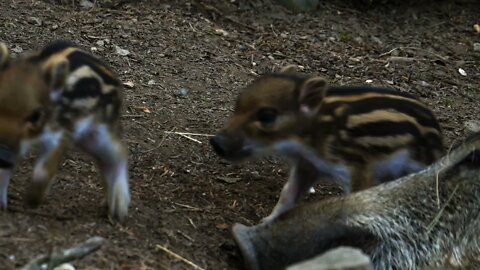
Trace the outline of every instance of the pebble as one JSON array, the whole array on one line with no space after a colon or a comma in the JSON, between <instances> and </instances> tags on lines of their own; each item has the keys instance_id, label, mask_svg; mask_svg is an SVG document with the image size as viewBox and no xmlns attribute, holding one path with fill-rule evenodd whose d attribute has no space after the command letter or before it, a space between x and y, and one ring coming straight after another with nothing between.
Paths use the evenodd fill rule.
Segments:
<instances>
[{"instance_id":1,"label":"pebble","mask_svg":"<svg viewBox=\"0 0 480 270\"><path fill-rule=\"evenodd\" d=\"M181 97L186 97L188 95L189 91L189 89L185 88L181 87L183 88L180 88L178 91L178 95Z\"/></svg>"}]
</instances>

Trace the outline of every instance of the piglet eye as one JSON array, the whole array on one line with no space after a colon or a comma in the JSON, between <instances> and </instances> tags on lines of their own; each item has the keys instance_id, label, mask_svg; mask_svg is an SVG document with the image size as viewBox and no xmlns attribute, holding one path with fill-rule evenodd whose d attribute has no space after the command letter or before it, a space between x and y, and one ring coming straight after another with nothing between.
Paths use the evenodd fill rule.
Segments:
<instances>
[{"instance_id":1,"label":"piglet eye","mask_svg":"<svg viewBox=\"0 0 480 270\"><path fill-rule=\"evenodd\" d=\"M277 117L278 113L278 111L274 108L261 108L257 113L257 120L263 123L271 123L275 121Z\"/></svg>"},{"instance_id":2,"label":"piglet eye","mask_svg":"<svg viewBox=\"0 0 480 270\"><path fill-rule=\"evenodd\" d=\"M39 109L40 110L36 110L25 119L25 121L30 123L34 124L38 123L41 119L43 115L43 111Z\"/></svg>"}]
</instances>

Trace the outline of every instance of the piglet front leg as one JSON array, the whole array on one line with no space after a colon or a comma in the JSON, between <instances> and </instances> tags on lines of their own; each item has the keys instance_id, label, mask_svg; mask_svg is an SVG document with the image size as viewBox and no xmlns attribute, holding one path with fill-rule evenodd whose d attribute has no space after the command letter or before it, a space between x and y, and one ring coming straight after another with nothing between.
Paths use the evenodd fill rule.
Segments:
<instances>
[{"instance_id":1,"label":"piglet front leg","mask_svg":"<svg viewBox=\"0 0 480 270\"><path fill-rule=\"evenodd\" d=\"M268 223L274 220L282 214L296 205L298 201L313 185L317 181L318 173L311 164L309 164L303 161L300 161L292 168L289 179L282 189L279 199L273 210L270 215L262 219L261 223Z\"/></svg>"},{"instance_id":2,"label":"piglet front leg","mask_svg":"<svg viewBox=\"0 0 480 270\"><path fill-rule=\"evenodd\" d=\"M322 179L330 180L340 184L345 187L348 183L348 169L344 166L331 164L324 160L319 158L312 152L301 144L295 141L286 141L275 144L272 149L276 152L284 155L293 161L294 165L292 169L290 177L288 181L284 186L282 190L278 201L271 214L262 220L261 223L268 223L274 220L282 214L296 205L301 197L305 195L313 186L316 182Z\"/></svg>"},{"instance_id":3,"label":"piglet front leg","mask_svg":"<svg viewBox=\"0 0 480 270\"><path fill-rule=\"evenodd\" d=\"M317 177L330 181L341 186L345 192L350 193L350 175L349 170L346 166L339 164L334 164L325 160L320 157L311 149L300 142L293 140L288 140L286 141L282 141L273 145L271 149L275 152L284 156L296 163L301 164L308 164L313 167L317 174Z\"/></svg>"}]
</instances>

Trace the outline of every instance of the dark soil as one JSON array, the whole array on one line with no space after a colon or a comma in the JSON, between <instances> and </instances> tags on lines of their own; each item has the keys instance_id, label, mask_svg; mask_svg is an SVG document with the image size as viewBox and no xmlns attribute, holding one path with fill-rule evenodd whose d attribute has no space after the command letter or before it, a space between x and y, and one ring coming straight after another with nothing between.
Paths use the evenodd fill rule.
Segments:
<instances>
[{"instance_id":1,"label":"dark soil","mask_svg":"<svg viewBox=\"0 0 480 270\"><path fill-rule=\"evenodd\" d=\"M34 210L25 207L22 199L32 170L33 155L25 159L12 181L9 196L10 210L0 214L0 269L12 269L53 248L67 247L99 234L108 240L99 251L73 264L79 269L192 269L187 265L167 255L155 246L162 245L204 268L211 269L238 269L243 264L228 230L234 222L253 225L270 212L288 175L288 168L283 161L274 157L254 160L240 165L233 165L218 158L208 145L208 137L194 136L199 142L166 131L172 131L212 134L223 125L232 111L237 92L257 75L293 63L304 66L306 72L319 72L335 84L365 84L368 79L373 85L394 87L418 96L433 108L445 132L448 146L468 133L464 125L466 121L478 119L480 111L480 52L474 52L473 44L480 41L480 34L474 31L473 25L479 22L480 1L432 1L380 4L368 8L348 1L323 0L315 14L292 14L279 7L259 1L132 1L107 8L83 9L77 5L35 0L2 0L0 11L0 39L16 52L32 50L56 38L69 39L100 56L116 70L123 82L132 82L134 87L125 87L126 103L123 119L125 140L129 145L132 201L131 213L124 225L110 223L101 205L102 193L96 167L89 157L77 151L70 151L45 204ZM320 186L305 201L316 200L339 193L339 189L332 186ZM386 64L391 55L414 57L415 62ZM115 46L129 50L131 55L121 56L115 52ZM182 87L190 90L184 98L179 94ZM466 72L466 76L459 74L459 67Z\"/></svg>"}]
</instances>

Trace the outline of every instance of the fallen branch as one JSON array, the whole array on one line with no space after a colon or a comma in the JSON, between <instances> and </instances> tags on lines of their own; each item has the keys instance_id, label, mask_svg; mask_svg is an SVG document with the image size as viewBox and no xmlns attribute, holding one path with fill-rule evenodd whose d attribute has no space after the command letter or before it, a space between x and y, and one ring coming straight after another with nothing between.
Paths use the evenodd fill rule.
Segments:
<instances>
[{"instance_id":1,"label":"fallen branch","mask_svg":"<svg viewBox=\"0 0 480 270\"><path fill-rule=\"evenodd\" d=\"M19 270L50 270L62 264L75 260L80 259L93 252L99 249L106 239L98 236L95 236L80 244L71 248L65 249L61 251L52 253L48 255L41 255L24 266Z\"/></svg>"}]
</instances>

